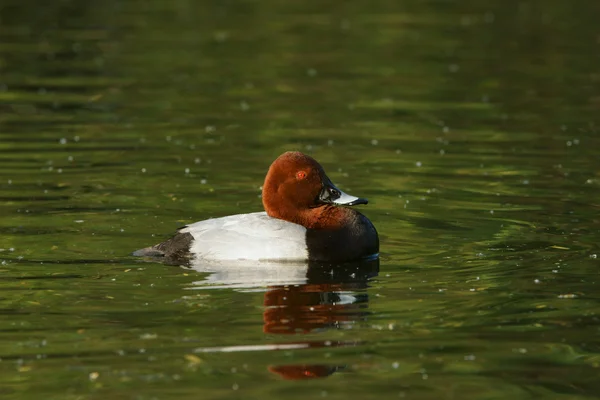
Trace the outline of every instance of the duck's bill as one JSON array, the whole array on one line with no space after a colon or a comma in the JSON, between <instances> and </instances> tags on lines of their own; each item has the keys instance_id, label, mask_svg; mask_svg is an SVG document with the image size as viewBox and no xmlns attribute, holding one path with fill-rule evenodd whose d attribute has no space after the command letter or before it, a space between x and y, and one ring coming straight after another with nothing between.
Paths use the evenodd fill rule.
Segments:
<instances>
[{"instance_id":1,"label":"duck's bill","mask_svg":"<svg viewBox=\"0 0 600 400\"><path fill-rule=\"evenodd\" d=\"M345 193L339 189L327 178L324 181L323 187L319 195L318 199L320 203L329 204L350 206L362 204L368 204L368 200L364 198L355 197Z\"/></svg>"}]
</instances>

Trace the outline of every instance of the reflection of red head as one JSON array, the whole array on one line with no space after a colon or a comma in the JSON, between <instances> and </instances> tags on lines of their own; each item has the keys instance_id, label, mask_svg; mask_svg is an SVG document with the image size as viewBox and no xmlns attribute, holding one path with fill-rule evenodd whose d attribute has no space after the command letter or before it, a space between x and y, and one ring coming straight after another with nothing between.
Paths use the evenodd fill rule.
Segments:
<instances>
[{"instance_id":1,"label":"reflection of red head","mask_svg":"<svg viewBox=\"0 0 600 400\"><path fill-rule=\"evenodd\" d=\"M316 329L327 328L343 322L354 321L360 317L360 311L357 316L357 311L361 308L361 304L336 304L335 301L326 299L327 296L337 296L336 292L344 290L341 284L308 284L307 285L274 287L269 289L264 296L265 309L263 315L264 324L263 329L264 333L284 334L308 333Z\"/></svg>"},{"instance_id":2,"label":"reflection of red head","mask_svg":"<svg viewBox=\"0 0 600 400\"><path fill-rule=\"evenodd\" d=\"M334 366L320 365L284 365L280 366L270 366L268 370L279 375L283 378L289 380L299 380L319 378L326 377L334 373L338 368Z\"/></svg>"}]
</instances>

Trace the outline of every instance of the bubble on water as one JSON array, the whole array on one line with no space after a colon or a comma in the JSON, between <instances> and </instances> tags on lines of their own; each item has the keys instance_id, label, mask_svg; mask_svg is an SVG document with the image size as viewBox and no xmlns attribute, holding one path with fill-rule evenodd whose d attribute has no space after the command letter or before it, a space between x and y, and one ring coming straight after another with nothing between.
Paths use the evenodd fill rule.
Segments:
<instances>
[{"instance_id":1,"label":"bubble on water","mask_svg":"<svg viewBox=\"0 0 600 400\"><path fill-rule=\"evenodd\" d=\"M204 185L205 183L206 185L207 181L206 179L202 179L201 178L200 183Z\"/></svg>"},{"instance_id":2,"label":"bubble on water","mask_svg":"<svg viewBox=\"0 0 600 400\"><path fill-rule=\"evenodd\" d=\"M372 139L371 142L372 145L374 146L378 145L378 140L376 139Z\"/></svg>"},{"instance_id":3,"label":"bubble on water","mask_svg":"<svg viewBox=\"0 0 600 400\"><path fill-rule=\"evenodd\" d=\"M591 253L590 258L595 259L597 258L597 254L592 254Z\"/></svg>"},{"instance_id":4,"label":"bubble on water","mask_svg":"<svg viewBox=\"0 0 600 400\"><path fill-rule=\"evenodd\" d=\"M190 173L190 169L189 168L185 168L184 172L186 173L184 174L189 174Z\"/></svg>"},{"instance_id":5,"label":"bubble on water","mask_svg":"<svg viewBox=\"0 0 600 400\"><path fill-rule=\"evenodd\" d=\"M396 152L396 154L400 154L403 152L399 149L397 149Z\"/></svg>"},{"instance_id":6,"label":"bubble on water","mask_svg":"<svg viewBox=\"0 0 600 400\"><path fill-rule=\"evenodd\" d=\"M526 179L522 181L522 184L527 185L529 184L529 180Z\"/></svg>"},{"instance_id":7,"label":"bubble on water","mask_svg":"<svg viewBox=\"0 0 600 400\"><path fill-rule=\"evenodd\" d=\"M172 138L171 136L166 136L166 138L165 138L167 142L169 142L173 139Z\"/></svg>"},{"instance_id":8,"label":"bubble on water","mask_svg":"<svg viewBox=\"0 0 600 400\"><path fill-rule=\"evenodd\" d=\"M448 67L449 72L454 73L458 72L458 71L460 68L458 64L450 64Z\"/></svg>"},{"instance_id":9,"label":"bubble on water","mask_svg":"<svg viewBox=\"0 0 600 400\"><path fill-rule=\"evenodd\" d=\"M534 283L537 284L539 284L541 281L538 279L534 279Z\"/></svg>"},{"instance_id":10,"label":"bubble on water","mask_svg":"<svg viewBox=\"0 0 600 400\"><path fill-rule=\"evenodd\" d=\"M236 383L235 382L232 386L232 388L235 392L236 391L239 389L239 385Z\"/></svg>"},{"instance_id":11,"label":"bubble on water","mask_svg":"<svg viewBox=\"0 0 600 400\"><path fill-rule=\"evenodd\" d=\"M58 168L57 171L57 173L62 173L62 168Z\"/></svg>"},{"instance_id":12,"label":"bubble on water","mask_svg":"<svg viewBox=\"0 0 600 400\"><path fill-rule=\"evenodd\" d=\"M580 140L578 139L573 139L573 143L574 145L578 145L580 144Z\"/></svg>"},{"instance_id":13,"label":"bubble on water","mask_svg":"<svg viewBox=\"0 0 600 400\"><path fill-rule=\"evenodd\" d=\"M240 104L240 109L243 111L248 111L250 107L248 103L245 101L241 101Z\"/></svg>"},{"instance_id":14,"label":"bubble on water","mask_svg":"<svg viewBox=\"0 0 600 400\"><path fill-rule=\"evenodd\" d=\"M572 144L572 140L571 142L570 140L566 142L566 144L568 147L572 146L573 142Z\"/></svg>"},{"instance_id":15,"label":"bubble on water","mask_svg":"<svg viewBox=\"0 0 600 400\"><path fill-rule=\"evenodd\" d=\"M418 161L414 164L418 167L421 167L422 166L422 162L420 161Z\"/></svg>"},{"instance_id":16,"label":"bubble on water","mask_svg":"<svg viewBox=\"0 0 600 400\"><path fill-rule=\"evenodd\" d=\"M495 14L492 12L486 12L484 16L484 21L487 23L493 23L495 19Z\"/></svg>"},{"instance_id":17,"label":"bubble on water","mask_svg":"<svg viewBox=\"0 0 600 400\"><path fill-rule=\"evenodd\" d=\"M212 125L209 125L205 126L205 131L206 133L210 133L216 131L216 127Z\"/></svg>"},{"instance_id":18,"label":"bubble on water","mask_svg":"<svg viewBox=\"0 0 600 400\"><path fill-rule=\"evenodd\" d=\"M146 173L147 169L146 171L146 168L142 168L141 171L142 173Z\"/></svg>"},{"instance_id":19,"label":"bubble on water","mask_svg":"<svg viewBox=\"0 0 600 400\"><path fill-rule=\"evenodd\" d=\"M494 210L490 210L490 212L489 210L490 214L494 214Z\"/></svg>"},{"instance_id":20,"label":"bubble on water","mask_svg":"<svg viewBox=\"0 0 600 400\"><path fill-rule=\"evenodd\" d=\"M307 71L307 75L310 77L315 77L317 74L317 70L313 68L309 68Z\"/></svg>"},{"instance_id":21,"label":"bubble on water","mask_svg":"<svg viewBox=\"0 0 600 400\"><path fill-rule=\"evenodd\" d=\"M47 91L45 88L41 87L38 90L38 94L40 95L44 95L48 92Z\"/></svg>"},{"instance_id":22,"label":"bubble on water","mask_svg":"<svg viewBox=\"0 0 600 400\"><path fill-rule=\"evenodd\" d=\"M10 179L8 179L7 183L9 184L7 185L12 185L12 180Z\"/></svg>"},{"instance_id":23,"label":"bubble on water","mask_svg":"<svg viewBox=\"0 0 600 400\"><path fill-rule=\"evenodd\" d=\"M476 356L472 354L464 356L464 360L467 361L474 361L476 358Z\"/></svg>"},{"instance_id":24,"label":"bubble on water","mask_svg":"<svg viewBox=\"0 0 600 400\"><path fill-rule=\"evenodd\" d=\"M73 156L68 156L67 160L70 162L72 162L74 160Z\"/></svg>"},{"instance_id":25,"label":"bubble on water","mask_svg":"<svg viewBox=\"0 0 600 400\"><path fill-rule=\"evenodd\" d=\"M327 141L328 146L332 146L334 144L334 140L330 139Z\"/></svg>"},{"instance_id":26,"label":"bubble on water","mask_svg":"<svg viewBox=\"0 0 600 400\"><path fill-rule=\"evenodd\" d=\"M194 163L197 164L201 163L202 159L201 161L201 158L197 157L194 159Z\"/></svg>"},{"instance_id":27,"label":"bubble on water","mask_svg":"<svg viewBox=\"0 0 600 400\"><path fill-rule=\"evenodd\" d=\"M63 145L67 143L69 141L65 138L61 138L59 141L60 144Z\"/></svg>"},{"instance_id":28,"label":"bubble on water","mask_svg":"<svg viewBox=\"0 0 600 400\"><path fill-rule=\"evenodd\" d=\"M445 150L444 149L440 149L439 154L441 155L445 155Z\"/></svg>"},{"instance_id":29,"label":"bubble on water","mask_svg":"<svg viewBox=\"0 0 600 400\"><path fill-rule=\"evenodd\" d=\"M442 130L444 134L445 133L449 133L450 129L448 126L444 126Z\"/></svg>"},{"instance_id":30,"label":"bubble on water","mask_svg":"<svg viewBox=\"0 0 600 400\"><path fill-rule=\"evenodd\" d=\"M392 368L397 369L399 368L399 362L393 362L392 364Z\"/></svg>"}]
</instances>

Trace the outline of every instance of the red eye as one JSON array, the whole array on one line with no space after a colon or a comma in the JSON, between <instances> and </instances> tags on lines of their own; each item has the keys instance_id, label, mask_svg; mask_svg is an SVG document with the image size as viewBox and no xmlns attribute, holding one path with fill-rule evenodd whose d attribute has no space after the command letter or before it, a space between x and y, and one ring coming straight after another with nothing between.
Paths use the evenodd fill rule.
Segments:
<instances>
[{"instance_id":1,"label":"red eye","mask_svg":"<svg viewBox=\"0 0 600 400\"><path fill-rule=\"evenodd\" d=\"M301 180L305 178L306 178L307 175L306 172L302 171L300 171L296 173L296 175L297 179Z\"/></svg>"}]
</instances>

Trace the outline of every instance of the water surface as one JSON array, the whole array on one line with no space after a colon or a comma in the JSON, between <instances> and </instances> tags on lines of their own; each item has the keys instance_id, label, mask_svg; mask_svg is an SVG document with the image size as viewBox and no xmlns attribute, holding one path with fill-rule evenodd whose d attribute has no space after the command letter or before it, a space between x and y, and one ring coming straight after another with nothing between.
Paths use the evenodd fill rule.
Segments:
<instances>
[{"instance_id":1,"label":"water surface","mask_svg":"<svg viewBox=\"0 0 600 400\"><path fill-rule=\"evenodd\" d=\"M0 396L4 399L47 399L336 398L586 399L599 397L598 286L600 163L599 115L600 99L600 3L455 1L284 3L272 1L53 1L0 1L0 356ZM360 207L381 233L381 257L377 262L343 267L312 265L293 269L204 272L137 260L129 252L167 238L177 227L200 219L261 210L260 187L269 163L285 150L302 150L319 160L337 186L354 195L369 198L371 204Z\"/></svg>"}]
</instances>

